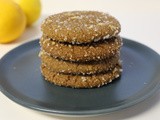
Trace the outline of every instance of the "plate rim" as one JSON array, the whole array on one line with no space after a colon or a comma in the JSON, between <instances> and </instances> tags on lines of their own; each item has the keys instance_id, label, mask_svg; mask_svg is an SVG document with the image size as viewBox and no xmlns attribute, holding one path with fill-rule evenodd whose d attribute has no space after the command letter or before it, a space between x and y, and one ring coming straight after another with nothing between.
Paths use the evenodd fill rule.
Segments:
<instances>
[{"instance_id":1,"label":"plate rim","mask_svg":"<svg viewBox=\"0 0 160 120\"><path fill-rule=\"evenodd\" d=\"M137 99L126 104L124 104L114 107L105 109L95 110L90 110L74 111L58 110L48 109L45 107L40 106L36 106L34 105L23 101L10 93L0 84L0 91L7 97L11 100L18 104L22 105L24 107L29 108L35 110L36 110L47 113L54 115L61 116L92 116L96 115L107 114L124 109L132 106L142 102L156 93L160 88L160 81L150 92L145 95L144 95L138 99ZM32 44L38 44L36 43L40 40L39 39L35 39L35 40L30 41L22 44L14 48L5 54L0 60L0 66L3 62L3 58L4 59L9 55L13 53L11 52L15 52L13 51L22 47L22 46L26 46ZM121 38L126 42L130 42L132 43L141 45L154 52L155 53L160 57L158 53L152 49L145 45L136 41L125 38Z\"/></svg>"}]
</instances>

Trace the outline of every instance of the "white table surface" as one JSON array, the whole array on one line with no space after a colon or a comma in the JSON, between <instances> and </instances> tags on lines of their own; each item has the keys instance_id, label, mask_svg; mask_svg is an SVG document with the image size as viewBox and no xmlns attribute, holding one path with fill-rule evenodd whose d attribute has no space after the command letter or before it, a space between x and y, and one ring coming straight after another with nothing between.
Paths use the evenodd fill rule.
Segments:
<instances>
[{"instance_id":1,"label":"white table surface","mask_svg":"<svg viewBox=\"0 0 160 120\"><path fill-rule=\"evenodd\" d=\"M121 36L132 39L139 42L144 44L150 47L160 54L160 0L133 0L135 1L127 0L120 1L116 0L42 0L42 15L40 19L31 27L26 29L26 30L22 36L14 42L7 44L0 44L0 58L6 53L10 50L23 43L32 40L41 36L40 25L43 19L47 17L48 15L64 11L75 10L96 10L101 11L108 12L114 16L121 22L122 28ZM79 118L77 119L84 120L117 120L121 119L134 120L152 120L150 119L156 120L160 119L160 90L150 98L136 105L126 109L106 115L97 116L97 117ZM73 118L59 117L51 115L47 115L21 106L7 98L7 97L0 92L0 120L58 120L73 120L78 118Z\"/></svg>"}]
</instances>

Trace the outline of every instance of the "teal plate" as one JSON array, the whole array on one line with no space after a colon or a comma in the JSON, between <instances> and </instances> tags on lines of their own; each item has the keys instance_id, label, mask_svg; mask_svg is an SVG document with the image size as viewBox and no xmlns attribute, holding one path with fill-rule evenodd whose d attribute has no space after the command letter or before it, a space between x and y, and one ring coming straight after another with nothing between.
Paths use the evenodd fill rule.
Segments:
<instances>
[{"instance_id":1,"label":"teal plate","mask_svg":"<svg viewBox=\"0 0 160 120\"><path fill-rule=\"evenodd\" d=\"M121 58L123 62L123 71L121 77L109 84L99 88L87 89L77 89L62 87L57 86L45 81L41 74L40 69L40 60L38 56L40 49L39 43L39 39L26 43L14 49L5 55L0 61L0 89L2 93L12 100L21 105L26 107L44 112L51 113L55 115L76 116L81 116L96 115L113 112L119 110L129 107L138 103L144 100L152 95L160 88L160 56L155 52L149 48L139 43L129 40L123 38L124 44L121 51Z\"/></svg>"}]
</instances>

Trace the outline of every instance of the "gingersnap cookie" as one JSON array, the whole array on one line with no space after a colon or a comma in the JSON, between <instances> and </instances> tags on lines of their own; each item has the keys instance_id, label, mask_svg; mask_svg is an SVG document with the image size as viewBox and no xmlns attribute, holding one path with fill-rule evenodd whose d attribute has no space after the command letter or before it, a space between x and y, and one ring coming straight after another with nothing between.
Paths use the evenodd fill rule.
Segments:
<instances>
[{"instance_id":1,"label":"gingersnap cookie","mask_svg":"<svg viewBox=\"0 0 160 120\"><path fill-rule=\"evenodd\" d=\"M59 73L70 74L74 74L89 75L97 73L102 73L103 71L103 73L114 68L119 62L119 55L114 56L108 59L105 59L101 61L94 61L85 63L73 62L65 61L53 58L43 51L41 51L40 54L41 61L43 65L55 72Z\"/></svg>"},{"instance_id":2,"label":"gingersnap cookie","mask_svg":"<svg viewBox=\"0 0 160 120\"><path fill-rule=\"evenodd\" d=\"M55 41L62 42L66 42L74 44L80 44L92 42L110 38L114 36L117 36L121 29L120 23L117 20L117 19L110 15L106 13L94 11L73 11L69 12L65 12L49 16L42 24L41 29L44 35L48 36L50 38Z\"/></svg>"},{"instance_id":3,"label":"gingersnap cookie","mask_svg":"<svg viewBox=\"0 0 160 120\"><path fill-rule=\"evenodd\" d=\"M52 71L46 67L42 65L41 64L41 69L42 75L46 78L44 79L50 82L55 84L56 85L69 87L78 88L86 88L99 87L105 84L112 82L112 80L114 80L120 76L121 70L121 68L118 64L116 67L109 71L105 73L101 74L85 76L83 75L69 75L57 73Z\"/></svg>"},{"instance_id":4,"label":"gingersnap cookie","mask_svg":"<svg viewBox=\"0 0 160 120\"><path fill-rule=\"evenodd\" d=\"M97 42L91 42L93 43L83 45L83 44L80 45L61 43L56 42L49 38L45 36L42 36L40 42L41 47L42 49L53 57L58 58L65 60L72 61L79 61L83 62L88 61L96 61L108 58L112 56L115 56L120 50L122 43L122 41L120 37L115 37L105 40Z\"/></svg>"}]
</instances>

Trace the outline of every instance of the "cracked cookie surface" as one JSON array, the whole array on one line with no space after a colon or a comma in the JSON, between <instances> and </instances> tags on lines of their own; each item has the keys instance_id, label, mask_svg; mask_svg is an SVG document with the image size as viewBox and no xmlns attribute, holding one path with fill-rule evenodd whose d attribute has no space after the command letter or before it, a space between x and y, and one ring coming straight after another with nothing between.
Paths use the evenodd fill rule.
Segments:
<instances>
[{"instance_id":1,"label":"cracked cookie surface","mask_svg":"<svg viewBox=\"0 0 160 120\"><path fill-rule=\"evenodd\" d=\"M54 41L63 42L68 42L74 44L79 44L92 42L110 38L114 36L117 36L121 29L120 23L117 20L117 19L110 15L106 13L95 11L69 11L71 12L66 12L60 13L53 15L49 16L48 18L43 21L41 28L42 32L47 36L48 36L54 40Z\"/></svg>"},{"instance_id":2,"label":"cracked cookie surface","mask_svg":"<svg viewBox=\"0 0 160 120\"><path fill-rule=\"evenodd\" d=\"M108 59L106 59L101 61L89 62L86 63L74 62L65 61L53 58L43 51L41 51L40 56L42 64L48 68L49 68L53 71L59 73L70 74L74 74L89 75L99 73L105 72L112 69L116 66L116 64L120 63L119 60L119 55L114 56Z\"/></svg>"},{"instance_id":3,"label":"cracked cookie surface","mask_svg":"<svg viewBox=\"0 0 160 120\"><path fill-rule=\"evenodd\" d=\"M111 82L120 76L121 70L121 66L117 65L116 67L111 70L108 71L108 72L101 74L85 76L83 75L72 75L60 74L52 71L45 67L46 66L41 65L41 71L45 79L46 80L50 82L55 84L56 85L68 87L79 88L88 88L99 87L103 85Z\"/></svg>"},{"instance_id":4,"label":"cracked cookie surface","mask_svg":"<svg viewBox=\"0 0 160 120\"><path fill-rule=\"evenodd\" d=\"M88 61L97 61L111 57L116 55L120 50L122 43L122 41L120 37L119 36L117 37L111 38L108 40L103 41L95 42L89 44L81 45L74 45L70 44L60 43L53 41L49 38L44 36L43 35L40 41L40 43L42 50L43 50L49 54L53 57L58 58L65 60L72 61L79 61L83 62Z\"/></svg>"}]
</instances>

